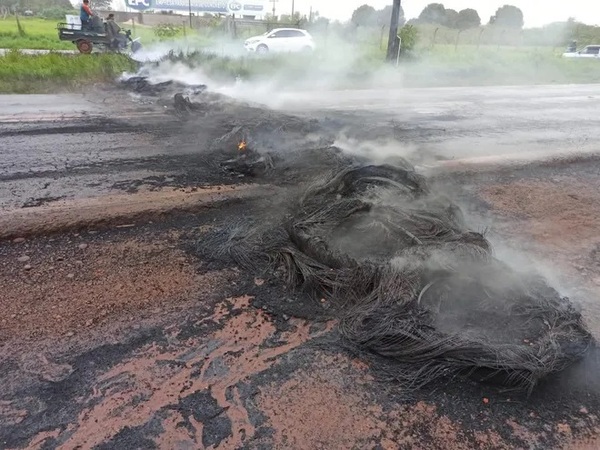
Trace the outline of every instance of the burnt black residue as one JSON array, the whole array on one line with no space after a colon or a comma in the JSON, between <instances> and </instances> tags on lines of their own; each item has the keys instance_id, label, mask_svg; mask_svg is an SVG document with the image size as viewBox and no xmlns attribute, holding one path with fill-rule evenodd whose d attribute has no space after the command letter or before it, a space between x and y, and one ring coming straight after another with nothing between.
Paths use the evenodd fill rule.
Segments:
<instances>
[{"instance_id":1,"label":"burnt black residue","mask_svg":"<svg viewBox=\"0 0 600 450\"><path fill-rule=\"evenodd\" d=\"M96 117L78 118L77 124L64 120L46 123L43 127L24 126L14 129L4 130L0 130L0 137L29 136L33 136L63 134L81 134L98 132L119 133L125 133L140 130L136 127L124 120Z\"/></svg>"},{"instance_id":2,"label":"burnt black residue","mask_svg":"<svg viewBox=\"0 0 600 450\"><path fill-rule=\"evenodd\" d=\"M191 394L181 399L175 408L181 413L185 420L184 426L192 432L197 432L189 420L190 416L199 422L203 424L202 435L202 444L207 448L212 446L217 447L221 442L232 434L231 429L232 424L229 418L224 414L225 409L219 406L214 398L209 391L199 391Z\"/></svg>"},{"instance_id":3,"label":"burnt black residue","mask_svg":"<svg viewBox=\"0 0 600 450\"><path fill-rule=\"evenodd\" d=\"M22 208L25 208L38 207L43 205L49 203L64 199L64 196L58 196L54 197L50 196L49 197L35 198L28 199L27 201L22 204Z\"/></svg>"}]
</instances>

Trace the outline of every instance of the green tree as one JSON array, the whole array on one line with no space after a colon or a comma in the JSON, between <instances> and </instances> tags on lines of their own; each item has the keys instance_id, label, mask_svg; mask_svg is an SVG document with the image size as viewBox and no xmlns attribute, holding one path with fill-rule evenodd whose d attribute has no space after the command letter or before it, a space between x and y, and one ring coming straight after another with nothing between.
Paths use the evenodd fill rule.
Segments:
<instances>
[{"instance_id":1,"label":"green tree","mask_svg":"<svg viewBox=\"0 0 600 450\"><path fill-rule=\"evenodd\" d=\"M307 19L299 12L295 12L293 16L288 14L281 15L278 20L283 23L297 23L304 19L305 20Z\"/></svg>"},{"instance_id":2,"label":"green tree","mask_svg":"<svg viewBox=\"0 0 600 450\"><path fill-rule=\"evenodd\" d=\"M516 28L520 29L523 28L524 22L524 17L522 11L518 8L514 6L510 5L504 5L498 9L495 15L491 17L490 24L495 25L502 27L509 28Z\"/></svg>"},{"instance_id":3,"label":"green tree","mask_svg":"<svg viewBox=\"0 0 600 450\"><path fill-rule=\"evenodd\" d=\"M480 27L481 23L481 19L477 11L473 9L470 8L459 11L457 21L456 28L463 30Z\"/></svg>"},{"instance_id":4,"label":"green tree","mask_svg":"<svg viewBox=\"0 0 600 450\"><path fill-rule=\"evenodd\" d=\"M97 9L106 10L111 10L112 0L91 0L92 7Z\"/></svg>"},{"instance_id":5,"label":"green tree","mask_svg":"<svg viewBox=\"0 0 600 450\"><path fill-rule=\"evenodd\" d=\"M32 10L30 11L38 12L45 9L53 9L60 8L66 10L73 10L74 8L69 0L1 0L0 5L5 4L12 7L13 5L16 6L17 11Z\"/></svg>"},{"instance_id":6,"label":"green tree","mask_svg":"<svg viewBox=\"0 0 600 450\"><path fill-rule=\"evenodd\" d=\"M380 10L376 12L377 16L377 24L380 26L389 26L391 22L392 11L393 9L391 5L389 5ZM406 22L404 12L402 7L400 7L399 20L399 26L403 26Z\"/></svg>"},{"instance_id":7,"label":"green tree","mask_svg":"<svg viewBox=\"0 0 600 450\"><path fill-rule=\"evenodd\" d=\"M457 28L457 25L459 14L456 10L452 9L445 9L445 20L443 24L447 27L452 28Z\"/></svg>"},{"instance_id":8,"label":"green tree","mask_svg":"<svg viewBox=\"0 0 600 450\"><path fill-rule=\"evenodd\" d=\"M377 13L375 9L371 6L365 4L361 6L354 11L352 15L351 22L356 26L374 26L377 22Z\"/></svg>"},{"instance_id":9,"label":"green tree","mask_svg":"<svg viewBox=\"0 0 600 450\"><path fill-rule=\"evenodd\" d=\"M433 3L426 6L421 13L418 19L420 23L436 24L441 25L445 25L446 21L446 10L443 4L437 3Z\"/></svg>"},{"instance_id":10,"label":"green tree","mask_svg":"<svg viewBox=\"0 0 600 450\"><path fill-rule=\"evenodd\" d=\"M310 30L313 31L320 32L324 32L328 30L330 23L330 19L323 17L319 17L315 19L314 19L312 23L309 24Z\"/></svg>"}]
</instances>

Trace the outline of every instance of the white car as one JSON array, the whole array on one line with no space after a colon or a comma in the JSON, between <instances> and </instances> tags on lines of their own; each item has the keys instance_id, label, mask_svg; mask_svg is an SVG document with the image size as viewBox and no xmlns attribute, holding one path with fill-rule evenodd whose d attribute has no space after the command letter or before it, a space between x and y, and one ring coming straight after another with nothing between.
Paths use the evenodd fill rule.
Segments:
<instances>
[{"instance_id":1,"label":"white car","mask_svg":"<svg viewBox=\"0 0 600 450\"><path fill-rule=\"evenodd\" d=\"M578 51L569 51L563 54L563 57L574 58L600 58L600 45L589 45Z\"/></svg>"},{"instance_id":2,"label":"white car","mask_svg":"<svg viewBox=\"0 0 600 450\"><path fill-rule=\"evenodd\" d=\"M290 28L279 28L266 33L262 35L253 37L246 40L244 45L247 51L263 54L270 52L307 52L315 50L315 44L313 39L309 32L305 30Z\"/></svg>"}]
</instances>

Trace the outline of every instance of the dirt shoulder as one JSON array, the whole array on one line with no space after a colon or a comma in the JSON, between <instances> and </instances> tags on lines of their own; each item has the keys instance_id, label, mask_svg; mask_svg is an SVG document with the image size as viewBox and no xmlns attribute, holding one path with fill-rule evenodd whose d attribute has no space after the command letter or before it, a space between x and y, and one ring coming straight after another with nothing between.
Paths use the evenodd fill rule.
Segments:
<instances>
[{"instance_id":1,"label":"dirt shoulder","mask_svg":"<svg viewBox=\"0 0 600 450\"><path fill-rule=\"evenodd\" d=\"M11 239L27 236L48 234L68 230L92 228L100 228L106 225L120 224L124 226L131 223L143 222L162 215L180 211L198 211L204 208L217 207L220 203L269 194L269 188L247 185L226 186L170 188L149 192L138 192L131 194L115 194L83 199L54 201L49 204L33 208L11 210L3 213L0 219L0 239Z\"/></svg>"},{"instance_id":2,"label":"dirt shoulder","mask_svg":"<svg viewBox=\"0 0 600 450\"><path fill-rule=\"evenodd\" d=\"M490 387L457 380L408 395L378 375L365 360L347 352L339 341L334 323L309 321L282 314L283 286L268 284L252 273L219 266L194 250L208 229L227 226L230 218L253 210L257 203L249 201L195 213L179 213L133 227L84 231L3 243L0 248L1 282L3 291L2 308L9 313L0 321L2 366L0 377L5 390L1 400L0 440L5 448L324 448L539 448L595 448L600 430L600 399L588 392L586 369L580 369L543 387L530 399Z\"/></svg>"}]
</instances>

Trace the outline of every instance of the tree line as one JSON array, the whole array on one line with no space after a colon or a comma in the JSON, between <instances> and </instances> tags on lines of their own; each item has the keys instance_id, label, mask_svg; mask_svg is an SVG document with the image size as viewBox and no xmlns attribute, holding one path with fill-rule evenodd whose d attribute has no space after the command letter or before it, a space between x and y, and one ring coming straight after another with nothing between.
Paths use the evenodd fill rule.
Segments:
<instances>
[{"instance_id":1,"label":"tree line","mask_svg":"<svg viewBox=\"0 0 600 450\"><path fill-rule=\"evenodd\" d=\"M458 11L451 9L447 9L442 3L431 3L425 7L418 17L406 22L404 12L401 7L400 16L400 27L406 23L411 24L429 24L438 25L454 29L463 30L472 28L476 28L482 25L482 21L478 13L475 9L469 8ZM392 11L392 7L388 6L381 10L377 10L371 6L365 4L361 6L354 11L350 22L356 26L362 26L366 27L378 25L383 26L390 24ZM489 19L489 25L496 25L500 27L521 29L524 24L524 17L522 11L517 7L510 5L504 5L498 9L494 15Z\"/></svg>"},{"instance_id":2,"label":"tree line","mask_svg":"<svg viewBox=\"0 0 600 450\"><path fill-rule=\"evenodd\" d=\"M70 0L0 0L0 11L5 11L11 13L22 13L29 10L39 15L43 16L42 11L59 11L60 13L69 12L79 8L79 6L73 6ZM93 8L104 9L111 6L112 0L92 0L93 4Z\"/></svg>"}]
</instances>

